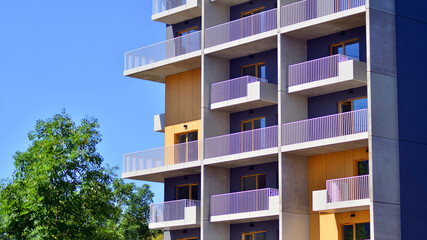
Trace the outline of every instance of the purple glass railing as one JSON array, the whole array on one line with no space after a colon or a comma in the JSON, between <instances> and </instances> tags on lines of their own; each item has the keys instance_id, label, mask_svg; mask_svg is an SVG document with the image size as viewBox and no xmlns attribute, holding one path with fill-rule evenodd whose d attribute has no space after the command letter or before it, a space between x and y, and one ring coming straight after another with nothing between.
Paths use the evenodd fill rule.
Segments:
<instances>
[{"instance_id":1,"label":"purple glass railing","mask_svg":"<svg viewBox=\"0 0 427 240\"><path fill-rule=\"evenodd\" d=\"M278 145L277 131L277 126L273 126L269 127L261 128L258 129L230 134L209 138L205 138L205 158L210 158L241 153L265 149L277 147Z\"/></svg>"},{"instance_id":2,"label":"purple glass railing","mask_svg":"<svg viewBox=\"0 0 427 240\"><path fill-rule=\"evenodd\" d=\"M153 6L152 13L153 15L158 13L166 11L186 4L187 2L187 0L153 0L152 4L153 2L152 8Z\"/></svg>"},{"instance_id":3,"label":"purple glass railing","mask_svg":"<svg viewBox=\"0 0 427 240\"><path fill-rule=\"evenodd\" d=\"M141 48L125 53L125 70L128 70L174 57L193 52L201 49L201 32L199 31L186 35L171 39L165 41Z\"/></svg>"},{"instance_id":4,"label":"purple glass railing","mask_svg":"<svg viewBox=\"0 0 427 240\"><path fill-rule=\"evenodd\" d=\"M229 100L247 96L247 85L250 83L259 81L264 82L268 82L268 80L255 77L251 76L245 76L237 78L228 80L215 83L211 84L211 103L215 103Z\"/></svg>"},{"instance_id":5,"label":"purple glass railing","mask_svg":"<svg viewBox=\"0 0 427 240\"><path fill-rule=\"evenodd\" d=\"M365 0L306 0L286 5L281 7L281 27L283 27L298 23L312 19L324 16L353 8L359 7L365 5Z\"/></svg>"},{"instance_id":6,"label":"purple glass railing","mask_svg":"<svg viewBox=\"0 0 427 240\"><path fill-rule=\"evenodd\" d=\"M338 76L339 72L339 63L345 61L352 60L353 58L338 54L334 55L309 61L304 62L292 65L289 66L289 74L288 85L289 87L307 83L313 82Z\"/></svg>"},{"instance_id":7,"label":"purple glass railing","mask_svg":"<svg viewBox=\"0 0 427 240\"><path fill-rule=\"evenodd\" d=\"M210 205L210 212L211 216L215 216L222 215L240 213L267 210L269 209L269 197L278 196L279 194L278 189L266 188L262 189L246 191L230 193L215 195L211 196Z\"/></svg>"},{"instance_id":8,"label":"purple glass railing","mask_svg":"<svg viewBox=\"0 0 427 240\"><path fill-rule=\"evenodd\" d=\"M367 132L367 109L358 110L315 118L299 121L282 124L282 145L287 145L319 140L330 138L343 136L365 132Z\"/></svg>"},{"instance_id":9,"label":"purple glass railing","mask_svg":"<svg viewBox=\"0 0 427 240\"><path fill-rule=\"evenodd\" d=\"M330 203L345 201L354 200L369 199L369 175L361 175L363 176L358 176L336 179L328 180L326 181L327 197L327 202Z\"/></svg>"},{"instance_id":10,"label":"purple glass railing","mask_svg":"<svg viewBox=\"0 0 427 240\"><path fill-rule=\"evenodd\" d=\"M160 167L166 165L188 162L199 160L199 141L192 141L190 142L184 143L167 146L162 147L143 151L126 154L124 154L123 159L123 173L153 168Z\"/></svg>"},{"instance_id":11,"label":"purple glass railing","mask_svg":"<svg viewBox=\"0 0 427 240\"><path fill-rule=\"evenodd\" d=\"M168 221L181 220L185 219L185 208L187 207L200 206L200 201L196 200L182 199L183 200L178 200L152 204L150 206L150 223L155 223Z\"/></svg>"},{"instance_id":12,"label":"purple glass railing","mask_svg":"<svg viewBox=\"0 0 427 240\"><path fill-rule=\"evenodd\" d=\"M266 11L232 21L222 24L205 29L205 47L207 48L251 36L272 30L277 29L277 9L273 9Z\"/></svg>"}]
</instances>

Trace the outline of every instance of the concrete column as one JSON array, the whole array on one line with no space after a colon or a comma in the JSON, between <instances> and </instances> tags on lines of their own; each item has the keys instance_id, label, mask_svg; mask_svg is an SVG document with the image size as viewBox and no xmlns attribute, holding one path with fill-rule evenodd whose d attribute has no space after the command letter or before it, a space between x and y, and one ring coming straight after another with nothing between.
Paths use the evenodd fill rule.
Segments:
<instances>
[{"instance_id":1,"label":"concrete column","mask_svg":"<svg viewBox=\"0 0 427 240\"><path fill-rule=\"evenodd\" d=\"M292 239L309 240L309 197L308 174L308 158L306 157L286 153L282 153L280 164L282 166L279 175L279 181L281 198L280 207L280 213L279 217L280 221L280 229L279 240Z\"/></svg>"},{"instance_id":2,"label":"concrete column","mask_svg":"<svg viewBox=\"0 0 427 240\"><path fill-rule=\"evenodd\" d=\"M202 196L201 209L201 239L204 240L230 240L230 225L227 223L211 223L209 219L210 205L210 196L217 194L228 193L230 190L230 173L229 169L210 166L202 166L202 187L201 191Z\"/></svg>"},{"instance_id":3,"label":"concrete column","mask_svg":"<svg viewBox=\"0 0 427 240\"><path fill-rule=\"evenodd\" d=\"M400 200L399 155L398 116L397 93L396 48L396 40L394 0L368 0L367 5L366 19L367 25L367 63L368 73L367 77L368 91L368 120L370 171L371 239L382 240L401 239Z\"/></svg>"}]
</instances>

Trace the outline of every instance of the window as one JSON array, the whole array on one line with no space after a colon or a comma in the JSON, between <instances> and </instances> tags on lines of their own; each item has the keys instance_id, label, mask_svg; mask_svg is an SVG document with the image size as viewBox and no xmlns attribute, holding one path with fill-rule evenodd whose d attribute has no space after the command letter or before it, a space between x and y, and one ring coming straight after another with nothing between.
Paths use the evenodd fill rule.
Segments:
<instances>
[{"instance_id":1,"label":"window","mask_svg":"<svg viewBox=\"0 0 427 240\"><path fill-rule=\"evenodd\" d=\"M197 26L192 28L191 28L181 31L177 32L177 37L184 36L194 32L198 31L199 27Z\"/></svg>"},{"instance_id":2,"label":"window","mask_svg":"<svg viewBox=\"0 0 427 240\"><path fill-rule=\"evenodd\" d=\"M262 7L255 9L242 13L241 14L241 18L246 18L242 20L241 19L240 29L241 27L240 34L240 38L242 38L254 35L265 31L266 25L265 27L266 23L265 15L261 15L253 16L254 15L261 12L265 10L265 7ZM236 31L237 35L239 32Z\"/></svg>"},{"instance_id":3,"label":"window","mask_svg":"<svg viewBox=\"0 0 427 240\"><path fill-rule=\"evenodd\" d=\"M175 40L176 47L177 45L175 52L176 56L190 52L194 50L197 50L198 46L198 42L200 41L199 36L195 36L193 35L189 36L189 34L193 33L198 31L200 29L197 27L193 27L176 33L177 37L180 37Z\"/></svg>"},{"instance_id":4,"label":"window","mask_svg":"<svg viewBox=\"0 0 427 240\"><path fill-rule=\"evenodd\" d=\"M363 175L368 175L369 173L369 161L367 160L360 160L362 161L357 161L357 174L358 176Z\"/></svg>"},{"instance_id":5,"label":"window","mask_svg":"<svg viewBox=\"0 0 427 240\"><path fill-rule=\"evenodd\" d=\"M338 102L338 109L340 113L346 112L363 109L367 108L367 98L365 97L361 98L358 98L344 101Z\"/></svg>"},{"instance_id":6,"label":"window","mask_svg":"<svg viewBox=\"0 0 427 240\"><path fill-rule=\"evenodd\" d=\"M267 188L266 187L266 174L256 174L252 175L242 176L241 181L241 190L244 191Z\"/></svg>"},{"instance_id":7,"label":"window","mask_svg":"<svg viewBox=\"0 0 427 240\"><path fill-rule=\"evenodd\" d=\"M260 62L258 63L252 64L245 66L241 67L241 76L251 76L266 79L266 67L265 62Z\"/></svg>"},{"instance_id":8,"label":"window","mask_svg":"<svg viewBox=\"0 0 427 240\"><path fill-rule=\"evenodd\" d=\"M253 15L261 12L264 11L265 7L261 7L256 9L255 9L242 13L241 14L241 18Z\"/></svg>"},{"instance_id":9,"label":"window","mask_svg":"<svg viewBox=\"0 0 427 240\"><path fill-rule=\"evenodd\" d=\"M370 239L370 226L369 222L367 223L360 223L345 225L342 226L342 240L359 240Z\"/></svg>"},{"instance_id":10,"label":"window","mask_svg":"<svg viewBox=\"0 0 427 240\"><path fill-rule=\"evenodd\" d=\"M196 131L192 131L194 132L189 132L176 135L176 144L174 148L175 160L174 158L175 163L180 163L198 160L198 132Z\"/></svg>"},{"instance_id":11,"label":"window","mask_svg":"<svg viewBox=\"0 0 427 240\"><path fill-rule=\"evenodd\" d=\"M355 60L359 60L360 55L359 50L359 39L354 39L350 40L331 45L330 48L330 53L331 55L340 54L348 56L357 59Z\"/></svg>"},{"instance_id":12,"label":"window","mask_svg":"<svg viewBox=\"0 0 427 240\"><path fill-rule=\"evenodd\" d=\"M242 121L241 124L241 131L245 131L257 129L261 128L265 128L266 126L266 118L264 117L260 117L262 118L256 118L248 120Z\"/></svg>"},{"instance_id":13,"label":"window","mask_svg":"<svg viewBox=\"0 0 427 240\"><path fill-rule=\"evenodd\" d=\"M198 185L197 183L194 183L190 184L180 185L176 186L176 200L185 199L198 200Z\"/></svg>"},{"instance_id":14,"label":"window","mask_svg":"<svg viewBox=\"0 0 427 240\"><path fill-rule=\"evenodd\" d=\"M178 134L176 138L176 143L182 143L194 141L198 140L198 131L195 131L186 133Z\"/></svg>"},{"instance_id":15,"label":"window","mask_svg":"<svg viewBox=\"0 0 427 240\"><path fill-rule=\"evenodd\" d=\"M195 237L190 237L192 238L188 238L176 239L179 240L196 240L199 238Z\"/></svg>"},{"instance_id":16,"label":"window","mask_svg":"<svg viewBox=\"0 0 427 240\"><path fill-rule=\"evenodd\" d=\"M254 232L242 233L242 240L266 240L266 231L257 231L259 232Z\"/></svg>"}]
</instances>

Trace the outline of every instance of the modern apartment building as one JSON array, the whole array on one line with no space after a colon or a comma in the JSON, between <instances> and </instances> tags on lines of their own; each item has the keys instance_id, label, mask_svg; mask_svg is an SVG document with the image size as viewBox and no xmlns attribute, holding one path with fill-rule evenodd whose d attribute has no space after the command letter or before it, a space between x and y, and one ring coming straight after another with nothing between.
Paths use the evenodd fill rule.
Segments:
<instances>
[{"instance_id":1,"label":"modern apartment building","mask_svg":"<svg viewBox=\"0 0 427 240\"><path fill-rule=\"evenodd\" d=\"M421 171L426 169L427 131L419 121L427 116L427 111L414 108L427 97L421 92L427 84L420 79L426 66L426 6L419 1L381 0L152 0L153 8L152 20L166 23L166 41L125 53L125 76L161 83L165 84L165 113L154 117L154 131L164 132L165 145L155 149L138 149L124 156L122 178L164 183L164 202L152 204L150 211L150 228L164 230L164 240L265 240L304 239L309 240L422 239L426 196L420 188L427 180Z\"/></svg>"}]
</instances>

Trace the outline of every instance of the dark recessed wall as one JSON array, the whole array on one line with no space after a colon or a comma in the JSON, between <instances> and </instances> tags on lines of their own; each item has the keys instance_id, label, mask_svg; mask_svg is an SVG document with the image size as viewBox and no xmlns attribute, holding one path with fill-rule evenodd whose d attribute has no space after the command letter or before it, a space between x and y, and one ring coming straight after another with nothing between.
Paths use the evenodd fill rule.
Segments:
<instances>
[{"instance_id":1,"label":"dark recessed wall","mask_svg":"<svg viewBox=\"0 0 427 240\"><path fill-rule=\"evenodd\" d=\"M313 39L307 41L307 60L311 60L328 56L330 55L330 45L345 41L354 39L359 37L359 49L360 61L366 62L366 29L363 25L363 27L356 28L325 36L319 38Z\"/></svg>"},{"instance_id":2,"label":"dark recessed wall","mask_svg":"<svg viewBox=\"0 0 427 240\"><path fill-rule=\"evenodd\" d=\"M308 98L308 118L313 118L338 113L338 102L361 97L367 96L367 87L361 87L352 89L352 92L349 90L342 91L329 94L322 95Z\"/></svg>"},{"instance_id":3,"label":"dark recessed wall","mask_svg":"<svg viewBox=\"0 0 427 240\"><path fill-rule=\"evenodd\" d=\"M164 184L164 191L165 189L164 195L165 201L169 201L176 200L176 186L181 185L187 184L198 183L198 199L200 200L201 189L200 188L200 174L197 174L193 175L189 175L178 177L165 179Z\"/></svg>"},{"instance_id":4,"label":"dark recessed wall","mask_svg":"<svg viewBox=\"0 0 427 240\"><path fill-rule=\"evenodd\" d=\"M268 221L249 223L235 224L231 224L230 227L230 239L242 239L242 233L251 232L262 231L266 231L266 240L278 240L279 238L278 234L279 232L279 222L278 220L274 220L272 221ZM253 226L250 225L253 224Z\"/></svg>"},{"instance_id":5,"label":"dark recessed wall","mask_svg":"<svg viewBox=\"0 0 427 240\"><path fill-rule=\"evenodd\" d=\"M249 110L230 114L230 133L240 132L241 130L241 121L249 120L250 119L262 117L266 117L266 126L272 126L277 125L278 121L277 109L277 105L274 105L270 106L261 108L253 109L252 112Z\"/></svg>"},{"instance_id":6,"label":"dark recessed wall","mask_svg":"<svg viewBox=\"0 0 427 240\"><path fill-rule=\"evenodd\" d=\"M172 240L188 238L197 237L199 240L200 238L200 228L193 228L191 229L175 230L171 230L170 232L171 238Z\"/></svg>"},{"instance_id":7,"label":"dark recessed wall","mask_svg":"<svg viewBox=\"0 0 427 240\"><path fill-rule=\"evenodd\" d=\"M266 65L266 76L267 80L271 83L277 84L277 70L278 72L277 65L278 67L277 60L277 49L271 50L259 53L230 60L230 78L236 78L241 76L241 67L256 63L262 62L264 61Z\"/></svg>"},{"instance_id":8,"label":"dark recessed wall","mask_svg":"<svg viewBox=\"0 0 427 240\"><path fill-rule=\"evenodd\" d=\"M197 18L190 19L186 21L170 25L167 25L168 28L172 28L173 33L174 37L177 37L177 33L184 30L192 28L197 26L199 31L200 30L201 30L202 25L201 24L201 17L197 17Z\"/></svg>"},{"instance_id":9,"label":"dark recessed wall","mask_svg":"<svg viewBox=\"0 0 427 240\"><path fill-rule=\"evenodd\" d=\"M250 1L231 7L230 10L230 21L235 20L241 18L241 14L248 11L262 7L265 7L265 10L269 10L277 7L277 2L274 0L252 0L254 1Z\"/></svg>"},{"instance_id":10,"label":"dark recessed wall","mask_svg":"<svg viewBox=\"0 0 427 240\"><path fill-rule=\"evenodd\" d=\"M266 188L278 188L278 162L273 162L264 164L234 168L230 169L230 192L237 192L241 191L241 177L244 176L256 174L266 174Z\"/></svg>"}]
</instances>

